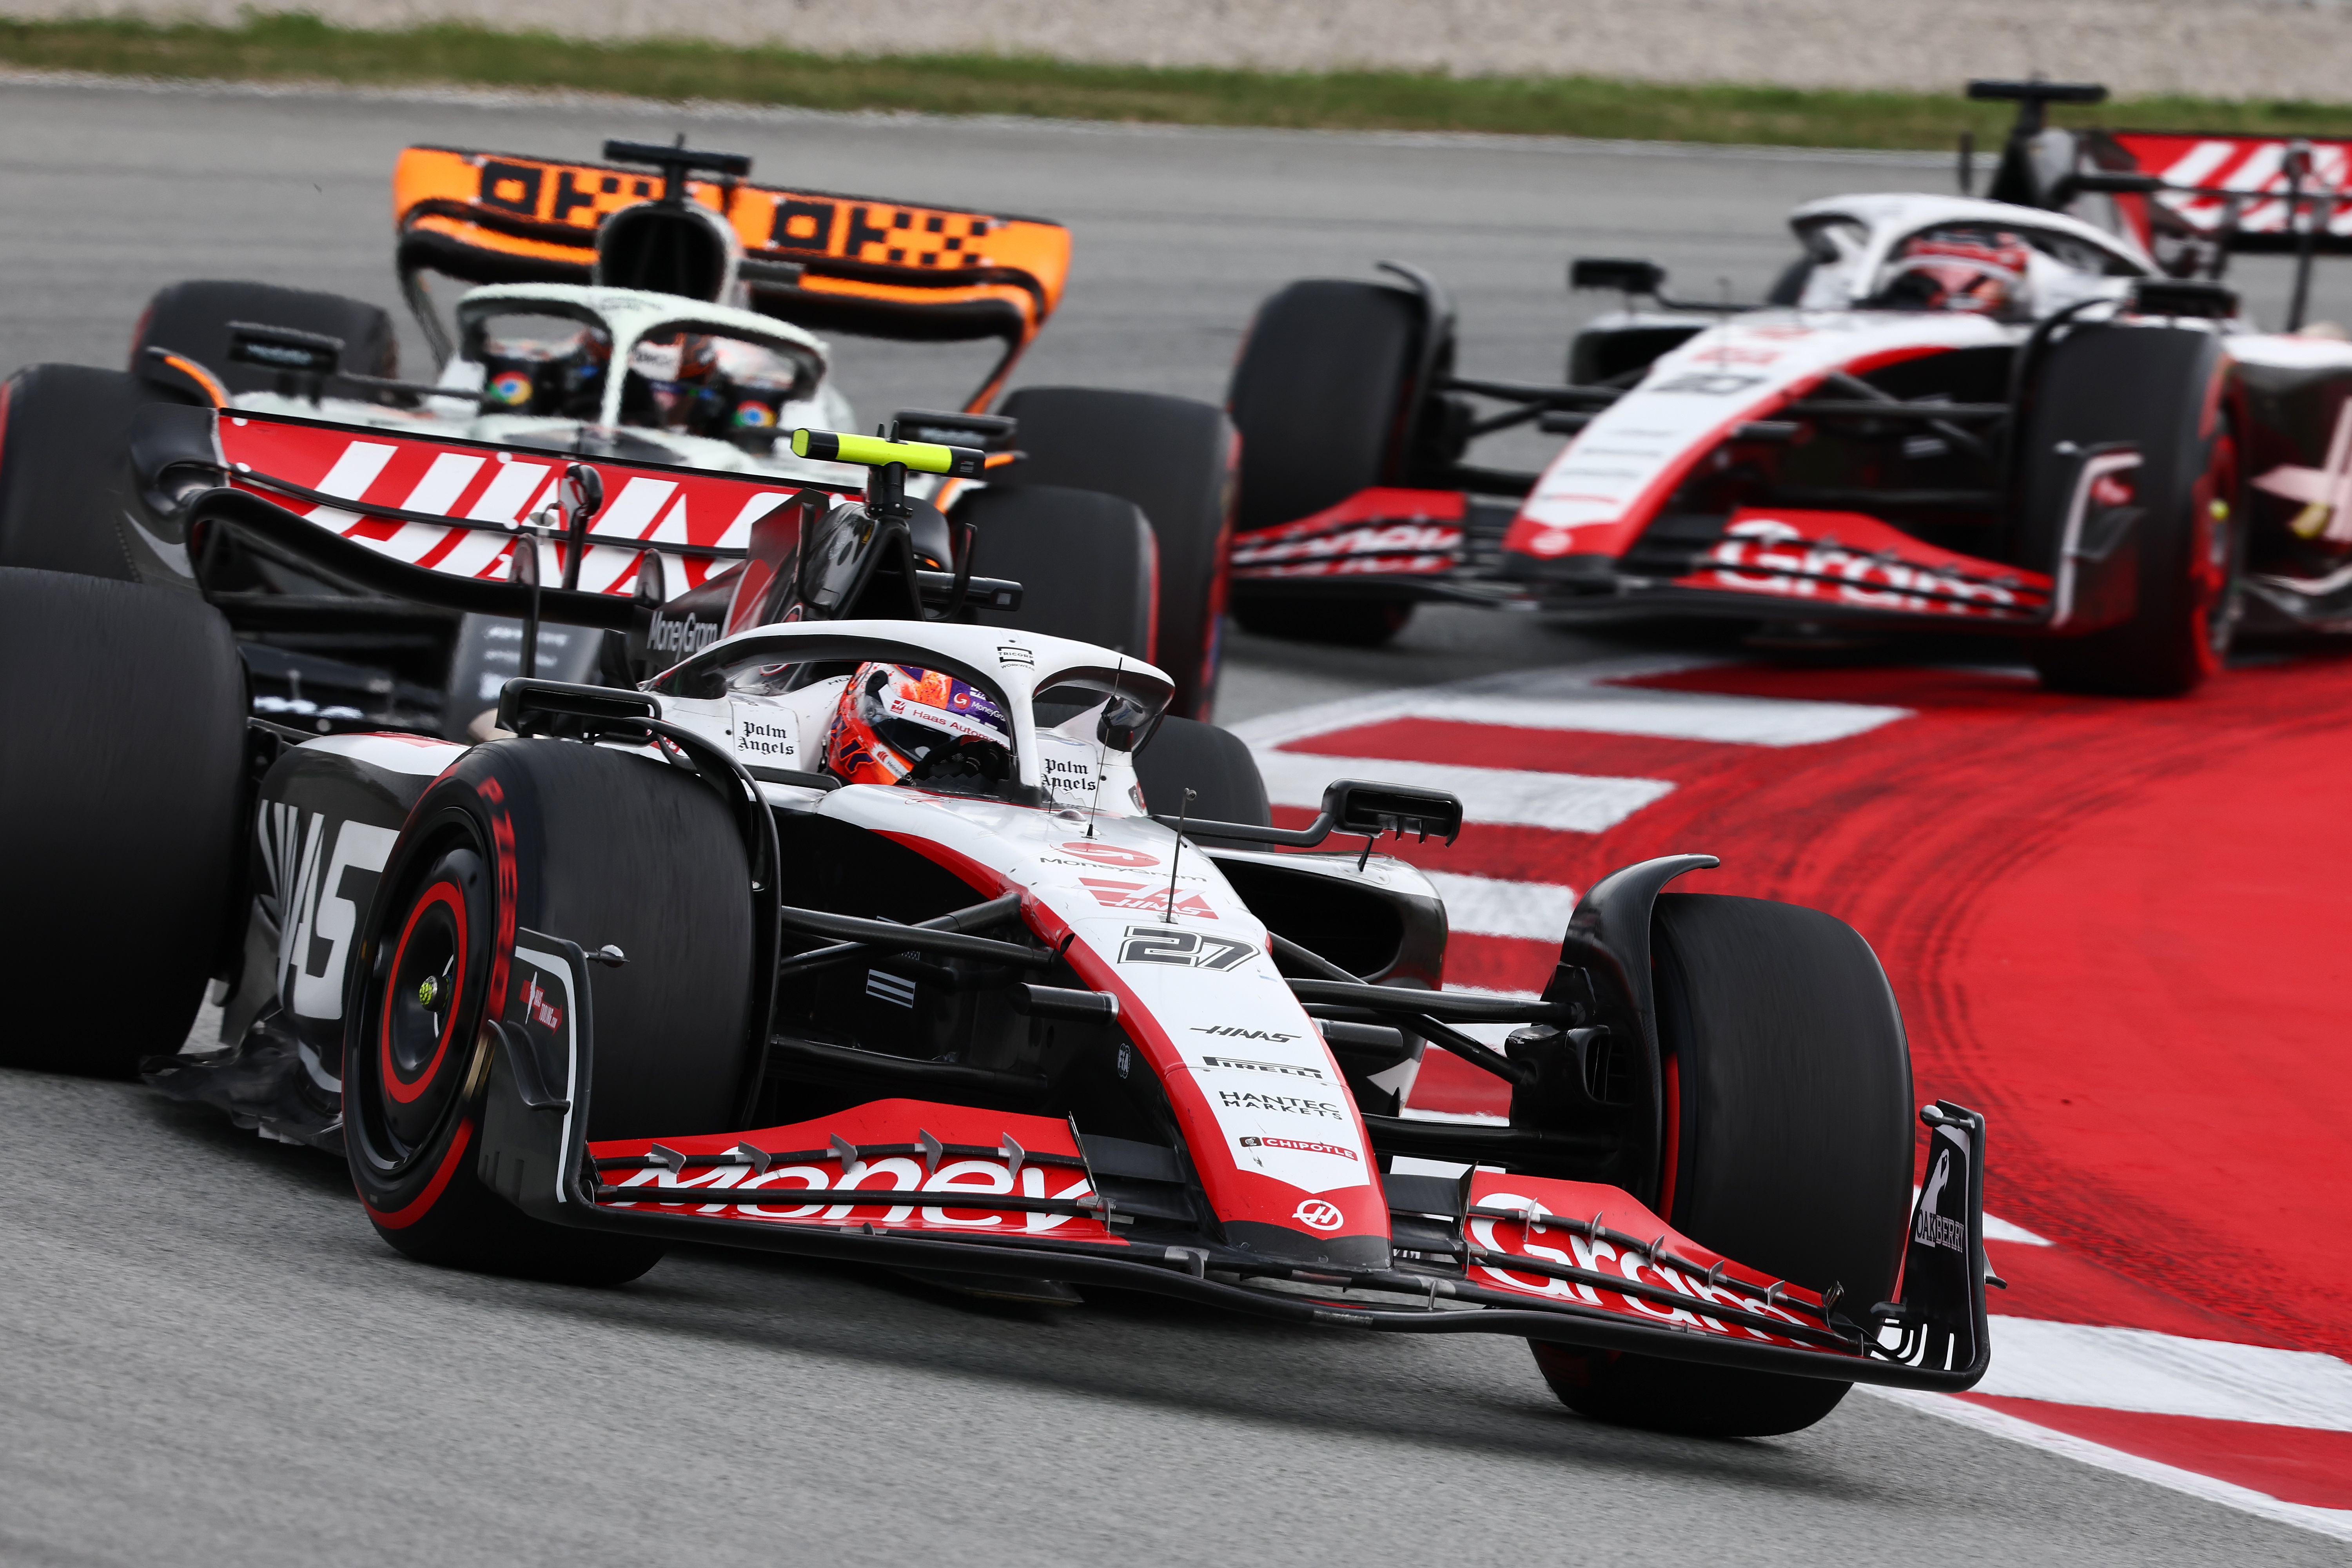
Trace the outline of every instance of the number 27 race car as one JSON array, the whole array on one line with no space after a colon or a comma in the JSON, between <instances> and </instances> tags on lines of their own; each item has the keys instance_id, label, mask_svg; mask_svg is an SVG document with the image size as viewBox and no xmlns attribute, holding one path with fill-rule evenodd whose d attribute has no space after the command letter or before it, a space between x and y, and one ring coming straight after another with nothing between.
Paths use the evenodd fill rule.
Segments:
<instances>
[{"instance_id":1,"label":"number 27 race car","mask_svg":"<svg viewBox=\"0 0 2352 1568\"><path fill-rule=\"evenodd\" d=\"M0 762L5 880L11 958L43 981L10 1020L8 1065L146 1075L165 1091L345 1158L369 1222L394 1249L426 1262L593 1284L627 1281L687 1240L867 1263L979 1294L1063 1302L1106 1285L1302 1325L1523 1337L1562 1400L1600 1418L1700 1434L1785 1433L1821 1419L1853 1383L1963 1390L1987 1370L1982 1118L1948 1103L1925 1107L1927 1175L1915 1205L1910 1063L1893 992L1863 939L1825 914L1766 901L1664 890L1711 858L1678 855L1618 870L1583 897L1539 998L1444 991L1445 911L1423 875L1372 849L1383 836L1459 831L1451 795L1337 780L1310 828L1276 829L1247 749L1227 732L1170 714L1171 676L1119 649L973 619L974 602L1018 603L1024 585L974 577L968 534L940 573L915 564L906 474L977 472L978 449L796 431L794 451L867 468L861 500L806 489L752 530L728 634L634 685L515 679L501 689L494 738L474 744L418 732L304 733L249 714L232 631L196 595L92 575L0 567L0 685L16 743ZM520 620L622 626L656 606L538 581L453 576L374 551L222 469L178 504L196 550L225 531L384 595ZM1507 1124L1436 1124L1401 1113L1425 1050L1453 1051L1512 1085ZM224 1000L223 1050L177 1052L207 978ZM570 497L576 542L594 498Z\"/></svg>"}]
</instances>

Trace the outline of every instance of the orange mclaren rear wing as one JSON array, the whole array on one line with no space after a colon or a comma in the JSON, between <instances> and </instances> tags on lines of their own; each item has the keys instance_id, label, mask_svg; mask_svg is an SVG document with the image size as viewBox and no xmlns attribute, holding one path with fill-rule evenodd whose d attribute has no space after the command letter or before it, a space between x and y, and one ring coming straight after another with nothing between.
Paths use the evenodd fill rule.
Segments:
<instances>
[{"instance_id":1,"label":"orange mclaren rear wing","mask_svg":"<svg viewBox=\"0 0 2352 1568\"><path fill-rule=\"evenodd\" d=\"M1070 263L1069 232L1051 221L812 191L794 191L724 177L687 181L687 196L725 217L741 242L752 308L814 329L911 341L1004 340L1009 351L987 394L1057 306ZM416 303L415 277L428 269L472 283L590 282L596 230L609 214L663 195L663 175L641 169L431 146L404 149L393 176L400 276Z\"/></svg>"}]
</instances>

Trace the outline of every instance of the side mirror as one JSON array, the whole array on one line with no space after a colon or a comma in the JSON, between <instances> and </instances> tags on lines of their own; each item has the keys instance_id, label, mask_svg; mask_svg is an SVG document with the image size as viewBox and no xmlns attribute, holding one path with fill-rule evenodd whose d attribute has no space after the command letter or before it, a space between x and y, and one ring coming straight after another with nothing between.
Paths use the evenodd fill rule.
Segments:
<instances>
[{"instance_id":1,"label":"side mirror","mask_svg":"<svg viewBox=\"0 0 2352 1568\"><path fill-rule=\"evenodd\" d=\"M1342 779L1328 785L1320 807L1334 831L1370 837L1412 833L1423 839L1434 833L1450 845L1459 834L1464 822L1464 806L1452 794L1398 785Z\"/></svg>"},{"instance_id":2,"label":"side mirror","mask_svg":"<svg viewBox=\"0 0 2352 1568\"><path fill-rule=\"evenodd\" d=\"M1294 829L1190 819L1182 814L1156 813L1153 819L1170 826L1249 843L1266 843L1298 848L1316 848L1333 832L1365 837L1364 858L1369 858L1372 840L1387 835L1412 833L1423 839L1435 833L1449 846L1463 827L1464 806L1457 797L1444 792L1343 779L1327 786L1317 820L1306 827Z\"/></svg>"},{"instance_id":3,"label":"side mirror","mask_svg":"<svg viewBox=\"0 0 2352 1568\"><path fill-rule=\"evenodd\" d=\"M896 441L977 447L990 454L1012 450L1017 431L1017 420L999 416L924 410L901 410L892 418L890 438Z\"/></svg>"},{"instance_id":4,"label":"side mirror","mask_svg":"<svg viewBox=\"0 0 2352 1568\"><path fill-rule=\"evenodd\" d=\"M1649 259L1613 258L1579 258L1570 261L1569 283L1572 291L1612 289L1633 295L1659 295L1665 286L1667 273L1661 265Z\"/></svg>"},{"instance_id":5,"label":"side mirror","mask_svg":"<svg viewBox=\"0 0 2352 1568\"><path fill-rule=\"evenodd\" d=\"M1097 727L1098 742L1110 748L1131 753L1140 749L1156 729L1161 714L1135 698L1118 693L1107 702Z\"/></svg>"},{"instance_id":6,"label":"side mirror","mask_svg":"<svg viewBox=\"0 0 2352 1568\"><path fill-rule=\"evenodd\" d=\"M2225 321L2237 316L2241 305L2237 292L2225 285L2205 279L2142 278L2135 280L2124 309L2131 313L2147 317L2189 318Z\"/></svg>"}]
</instances>

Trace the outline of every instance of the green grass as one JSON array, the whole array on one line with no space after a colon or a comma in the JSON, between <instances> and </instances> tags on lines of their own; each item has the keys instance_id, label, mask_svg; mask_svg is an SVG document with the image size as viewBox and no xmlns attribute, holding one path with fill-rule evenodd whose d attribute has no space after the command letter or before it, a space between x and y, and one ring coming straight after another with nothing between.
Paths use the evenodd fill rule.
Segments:
<instances>
[{"instance_id":1,"label":"green grass","mask_svg":"<svg viewBox=\"0 0 2352 1568\"><path fill-rule=\"evenodd\" d=\"M519 89L572 89L671 100L695 99L822 109L1029 115L1074 119L1255 127L1454 131L1847 148L1948 148L1961 129L1974 130L1980 146L1995 148L2011 115L2007 104L1972 104L1953 94L1824 91L1759 87L1648 85L1587 78L1457 78L1433 73L1355 71L1320 74L1104 66L988 55L830 58L775 47L733 48L702 42L661 40L604 44L454 24L376 32L334 27L308 16L251 16L238 27L111 20L0 21L0 65L141 77L380 84L460 84ZM2352 105L2164 98L2119 100L2088 113L2060 110L2059 121L2140 126L2352 134Z\"/></svg>"}]
</instances>

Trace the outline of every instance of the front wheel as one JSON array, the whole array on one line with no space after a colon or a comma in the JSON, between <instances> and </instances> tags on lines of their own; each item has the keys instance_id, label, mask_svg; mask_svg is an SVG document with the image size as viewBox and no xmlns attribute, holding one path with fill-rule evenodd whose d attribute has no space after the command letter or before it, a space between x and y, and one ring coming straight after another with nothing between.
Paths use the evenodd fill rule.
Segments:
<instances>
[{"instance_id":1,"label":"front wheel","mask_svg":"<svg viewBox=\"0 0 2352 1568\"><path fill-rule=\"evenodd\" d=\"M1153 531L1137 505L1110 494L1049 485L992 485L958 501L957 517L972 525L974 573L1019 582L1024 588L1022 605L1016 612L976 611L979 621L1094 644L1143 662L1153 662L1157 560Z\"/></svg>"},{"instance_id":2,"label":"front wheel","mask_svg":"<svg viewBox=\"0 0 2352 1568\"><path fill-rule=\"evenodd\" d=\"M1443 331L1422 297L1391 285L1344 279L1297 280L1262 303L1229 384L1228 405L1242 441L1242 488L1237 525L1244 532L1297 521L1375 485L1410 483L1430 454L1405 449L1415 400L1430 395L1415 380L1424 356L1450 361L1451 348L1441 343L1434 357L1424 354L1430 334ZM1285 594L1277 582L1236 583L1231 610L1237 624L1254 634L1289 640L1358 647L1379 646L1400 631L1414 611L1413 600Z\"/></svg>"},{"instance_id":3,"label":"front wheel","mask_svg":"<svg viewBox=\"0 0 2352 1568\"><path fill-rule=\"evenodd\" d=\"M2132 473L2137 568L2133 611L2121 623L2078 636L2059 636L2030 643L2030 655L2043 685L2061 691L2133 696L2184 695L2221 669L2239 620L2247 520L2238 433L2223 395L2228 368L2219 340L2204 332L2137 326L2103 326L2083 329L2059 344L2037 389L2027 473L2028 545L2034 562L2056 562L2064 521L2073 507L2071 450L2105 441L2129 440L2139 445L2143 463Z\"/></svg>"},{"instance_id":4,"label":"front wheel","mask_svg":"<svg viewBox=\"0 0 2352 1568\"><path fill-rule=\"evenodd\" d=\"M750 1060L753 928L748 860L729 810L707 783L647 759L564 741L512 739L475 748L432 784L411 813L370 910L346 1028L343 1086L344 1142L354 1183L378 1234L406 1257L446 1266L586 1284L622 1283L649 1269L664 1250L655 1244L550 1225L526 1216L477 1176L477 1146L494 1040L485 1023L507 1014L509 967L521 930L622 949L626 964L594 972L589 1140L683 1135L725 1130L740 1101Z\"/></svg>"},{"instance_id":5,"label":"front wheel","mask_svg":"<svg viewBox=\"0 0 2352 1568\"><path fill-rule=\"evenodd\" d=\"M341 296L244 280L195 280L169 285L152 297L134 331L128 369L163 396L184 400L194 396L184 378L163 367L146 351L152 347L195 361L233 395L279 390L282 369L239 355L235 343L241 327L289 329L325 348L332 369L383 379L398 378L397 338L390 314L380 307ZM347 383L336 389L341 395L367 395Z\"/></svg>"},{"instance_id":6,"label":"front wheel","mask_svg":"<svg viewBox=\"0 0 2352 1568\"><path fill-rule=\"evenodd\" d=\"M1890 1297L1901 1257L1912 1167L1911 1077L1905 1033L1893 993L1870 947L1846 924L1819 911L1753 899L1672 892L1659 896L1654 919L1657 1018L1665 1068L1667 1139L1659 1208L1680 1232L1730 1258L1818 1291L1843 1284L1846 1299L1867 1304ZM1706 1366L1634 1354L1535 1343L1536 1360L1557 1395L1578 1413L1612 1423L1695 1436L1760 1437L1800 1430L1826 1416L1851 1385L1841 1382Z\"/></svg>"},{"instance_id":7,"label":"front wheel","mask_svg":"<svg viewBox=\"0 0 2352 1568\"><path fill-rule=\"evenodd\" d=\"M1227 586L1226 564L1240 462L1234 429L1221 409L1192 400L1150 394L1062 387L1024 388L1005 398L999 411L1018 420L1017 442L1024 456L1002 476L1008 485L1067 487L1113 496L1133 503L1150 523L1155 544L1153 662L1168 673L1177 688L1170 711L1202 721L1211 715L1219 673Z\"/></svg>"}]
</instances>

